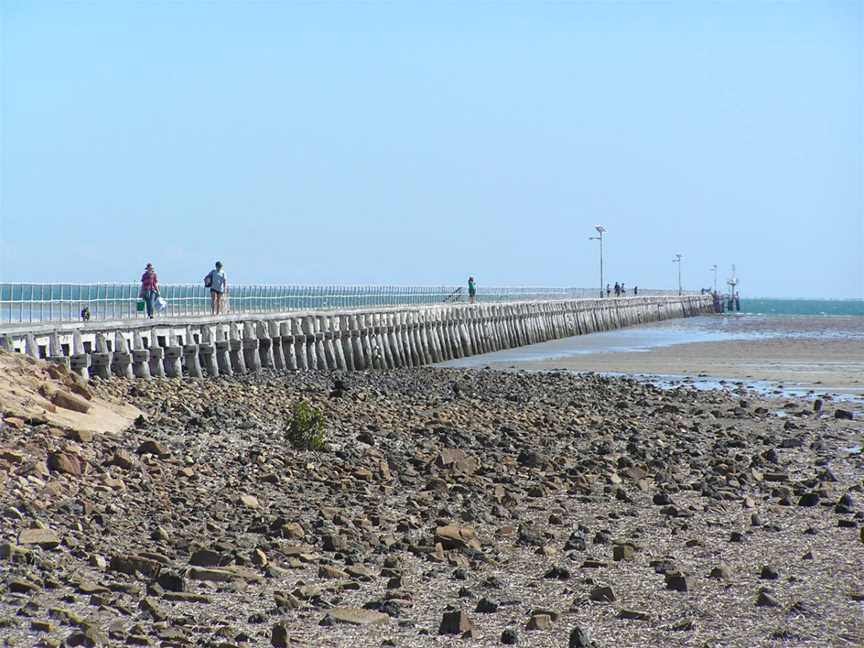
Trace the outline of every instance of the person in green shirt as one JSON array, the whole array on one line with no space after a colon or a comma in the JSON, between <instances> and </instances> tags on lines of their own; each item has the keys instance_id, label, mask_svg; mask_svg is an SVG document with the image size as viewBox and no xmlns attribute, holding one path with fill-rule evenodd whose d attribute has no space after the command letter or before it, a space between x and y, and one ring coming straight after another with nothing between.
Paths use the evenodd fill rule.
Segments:
<instances>
[{"instance_id":1,"label":"person in green shirt","mask_svg":"<svg viewBox=\"0 0 864 648\"><path fill-rule=\"evenodd\" d=\"M470 276L468 280L468 287L469 303L474 305L476 298L476 284L473 276Z\"/></svg>"}]
</instances>

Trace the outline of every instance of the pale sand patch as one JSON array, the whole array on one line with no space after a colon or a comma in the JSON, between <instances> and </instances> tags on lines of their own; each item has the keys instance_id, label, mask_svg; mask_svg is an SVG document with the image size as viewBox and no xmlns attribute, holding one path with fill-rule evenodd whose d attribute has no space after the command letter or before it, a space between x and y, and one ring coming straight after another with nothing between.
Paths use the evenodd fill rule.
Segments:
<instances>
[{"instance_id":1,"label":"pale sand patch","mask_svg":"<svg viewBox=\"0 0 864 648\"><path fill-rule=\"evenodd\" d=\"M645 351L602 352L531 361L489 363L495 366L513 366L526 369L564 369L581 372L591 371L636 374L652 374L696 377L701 375L729 379L779 382L787 386L844 391L864 391L864 344L859 340L804 338L781 338L777 339L737 340L689 343L655 348Z\"/></svg>"},{"instance_id":2,"label":"pale sand patch","mask_svg":"<svg viewBox=\"0 0 864 648\"><path fill-rule=\"evenodd\" d=\"M94 397L86 383L78 377L61 367L20 354L0 350L0 411L7 424L14 425L14 419L45 422L62 428L98 433L103 432L122 432L142 413L137 408L122 402ZM69 409L70 404L87 412Z\"/></svg>"}]
</instances>

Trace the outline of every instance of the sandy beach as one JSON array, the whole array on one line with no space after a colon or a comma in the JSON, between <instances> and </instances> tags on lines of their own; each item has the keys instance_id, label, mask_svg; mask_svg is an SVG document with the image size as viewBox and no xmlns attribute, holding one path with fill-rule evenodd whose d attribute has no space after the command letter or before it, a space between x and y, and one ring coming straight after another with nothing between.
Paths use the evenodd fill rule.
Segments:
<instances>
[{"instance_id":1,"label":"sandy beach","mask_svg":"<svg viewBox=\"0 0 864 648\"><path fill-rule=\"evenodd\" d=\"M744 381L768 381L789 389L821 391L854 394L864 393L864 318L768 317L747 316L736 318L695 318L691 321L681 320L574 338L457 361L447 366L509 368L539 370L564 369L579 372L595 372Z\"/></svg>"}]
</instances>

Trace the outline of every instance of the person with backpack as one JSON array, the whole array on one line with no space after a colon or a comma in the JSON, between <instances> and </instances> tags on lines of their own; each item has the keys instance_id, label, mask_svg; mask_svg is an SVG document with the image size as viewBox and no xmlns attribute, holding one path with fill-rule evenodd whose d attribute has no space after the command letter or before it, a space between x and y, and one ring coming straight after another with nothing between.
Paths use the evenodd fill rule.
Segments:
<instances>
[{"instance_id":1,"label":"person with backpack","mask_svg":"<svg viewBox=\"0 0 864 648\"><path fill-rule=\"evenodd\" d=\"M141 279L140 298L145 301L147 317L153 319L154 304L159 296L158 279L152 263L147 263L146 267Z\"/></svg>"},{"instance_id":2,"label":"person with backpack","mask_svg":"<svg viewBox=\"0 0 864 648\"><path fill-rule=\"evenodd\" d=\"M216 315L221 313L223 297L228 291L227 279L221 261L216 261L214 269L207 274L204 279L204 286L210 289L211 303L211 314Z\"/></svg>"},{"instance_id":3,"label":"person with backpack","mask_svg":"<svg viewBox=\"0 0 864 648\"><path fill-rule=\"evenodd\" d=\"M468 287L469 303L474 304L476 300L476 284L473 276L470 276L468 280Z\"/></svg>"}]
</instances>

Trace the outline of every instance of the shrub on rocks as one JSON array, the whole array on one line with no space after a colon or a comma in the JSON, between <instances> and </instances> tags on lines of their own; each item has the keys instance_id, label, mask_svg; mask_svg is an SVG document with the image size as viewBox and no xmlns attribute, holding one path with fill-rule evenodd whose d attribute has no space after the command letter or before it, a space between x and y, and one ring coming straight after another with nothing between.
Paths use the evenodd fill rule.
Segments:
<instances>
[{"instance_id":1,"label":"shrub on rocks","mask_svg":"<svg viewBox=\"0 0 864 648\"><path fill-rule=\"evenodd\" d=\"M312 450L319 451L324 449L326 440L324 432L324 418L321 411L304 400L299 400L291 409L291 419L287 431L287 437L293 448L300 450Z\"/></svg>"}]
</instances>

